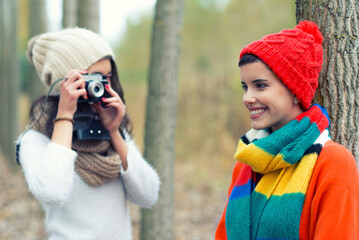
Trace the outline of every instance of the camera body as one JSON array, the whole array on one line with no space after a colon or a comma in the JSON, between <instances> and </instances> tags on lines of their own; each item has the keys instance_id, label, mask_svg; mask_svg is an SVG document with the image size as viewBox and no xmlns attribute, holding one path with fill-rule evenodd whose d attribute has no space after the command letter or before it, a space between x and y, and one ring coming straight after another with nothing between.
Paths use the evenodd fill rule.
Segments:
<instances>
[{"instance_id":1,"label":"camera body","mask_svg":"<svg viewBox=\"0 0 359 240\"><path fill-rule=\"evenodd\" d=\"M87 93L88 99L80 98L79 97L79 102L100 102L102 98L110 97L105 89L105 84L107 84L108 83L107 78L105 75L95 74L85 74L83 75L82 75L85 81L85 89Z\"/></svg>"},{"instance_id":2,"label":"camera body","mask_svg":"<svg viewBox=\"0 0 359 240\"><path fill-rule=\"evenodd\" d=\"M106 98L111 97L109 93L105 90L105 84L108 84L107 76L99 74L82 74L85 81L85 89L87 93L88 99L84 99L83 97L80 97L77 102L77 109L75 113L73 118L75 121L73 129L73 141L110 140L109 132L103 127L100 119L98 115L93 112L91 108L91 103L97 102L101 102L101 105L103 105L101 98Z\"/></svg>"},{"instance_id":3,"label":"camera body","mask_svg":"<svg viewBox=\"0 0 359 240\"><path fill-rule=\"evenodd\" d=\"M75 122L73 128L73 141L106 140L110 140L109 132L104 128L98 115L93 112L89 103L90 102L78 102L77 106L77 110L75 113L73 118Z\"/></svg>"}]
</instances>

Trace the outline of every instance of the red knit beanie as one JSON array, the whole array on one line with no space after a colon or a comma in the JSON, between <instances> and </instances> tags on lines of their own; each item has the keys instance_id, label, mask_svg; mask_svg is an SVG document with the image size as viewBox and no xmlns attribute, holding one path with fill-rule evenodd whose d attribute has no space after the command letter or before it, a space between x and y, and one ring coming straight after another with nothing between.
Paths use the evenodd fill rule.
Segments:
<instances>
[{"instance_id":1,"label":"red knit beanie","mask_svg":"<svg viewBox=\"0 0 359 240\"><path fill-rule=\"evenodd\" d=\"M299 100L304 109L308 109L314 96L318 83L319 74L322 67L323 59L323 54L322 45L323 37L318 27L315 23L308 21L302 21L293 29L289 29L283 30L278 33L272 34L265 36L260 40L253 42L244 48L240 54L240 59L243 55L250 54L255 55L268 65L270 69L274 72Z\"/></svg>"}]
</instances>

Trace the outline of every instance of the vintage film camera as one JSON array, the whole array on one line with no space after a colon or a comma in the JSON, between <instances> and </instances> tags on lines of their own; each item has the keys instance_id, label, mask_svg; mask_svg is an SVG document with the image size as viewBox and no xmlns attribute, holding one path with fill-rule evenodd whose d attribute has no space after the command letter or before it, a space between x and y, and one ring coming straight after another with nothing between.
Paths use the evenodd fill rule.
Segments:
<instances>
[{"instance_id":1,"label":"vintage film camera","mask_svg":"<svg viewBox=\"0 0 359 240\"><path fill-rule=\"evenodd\" d=\"M78 99L77 106L77 110L74 116L75 123L73 130L73 141L90 140L108 140L110 139L108 131L103 127L101 122L99 116L93 112L91 108L91 104L95 102L101 102L101 98L111 97L110 96L105 89L105 84L107 84L107 77L103 75L97 74L87 74L83 75L85 82L85 88L89 99L85 99L81 97Z\"/></svg>"},{"instance_id":2,"label":"vintage film camera","mask_svg":"<svg viewBox=\"0 0 359 240\"><path fill-rule=\"evenodd\" d=\"M109 96L105 89L105 84L107 84L107 76L98 74L84 74L86 75L82 75L85 81L85 88L87 92L88 98L89 99L83 99L82 97L78 100L81 102L100 102L102 97L109 97Z\"/></svg>"}]
</instances>

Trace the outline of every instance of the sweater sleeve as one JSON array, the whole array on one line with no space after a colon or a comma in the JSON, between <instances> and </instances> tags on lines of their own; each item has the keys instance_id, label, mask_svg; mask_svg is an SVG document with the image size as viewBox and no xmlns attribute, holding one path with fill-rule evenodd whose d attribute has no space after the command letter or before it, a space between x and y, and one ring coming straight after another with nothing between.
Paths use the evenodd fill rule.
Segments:
<instances>
[{"instance_id":1,"label":"sweater sleeve","mask_svg":"<svg viewBox=\"0 0 359 240\"><path fill-rule=\"evenodd\" d=\"M342 189L331 189L327 191L318 199L314 199L314 204L318 206L319 212L317 221L315 231L314 239L321 239L325 240L334 239L340 239L355 240L359 239L358 228L359 224L358 217L359 219L358 203L358 199L352 194L348 188L344 188Z\"/></svg>"},{"instance_id":2,"label":"sweater sleeve","mask_svg":"<svg viewBox=\"0 0 359 240\"><path fill-rule=\"evenodd\" d=\"M331 141L322 151L319 158L311 180L309 191L309 199L306 199L306 202L308 211L304 211L302 215L303 219L303 226L307 225L308 227L302 228L309 234L308 239L321 239L325 240L336 239L356 240L359 239L359 173L353 155L346 149L342 146ZM311 202L307 201L312 198Z\"/></svg>"},{"instance_id":3,"label":"sweater sleeve","mask_svg":"<svg viewBox=\"0 0 359 240\"><path fill-rule=\"evenodd\" d=\"M59 206L63 205L69 199L73 183L74 165L77 154L72 150L63 146L50 142L50 139L46 136L34 130L30 130L23 138L21 141L20 150L20 161L30 192L41 202L46 205Z\"/></svg>"},{"instance_id":4,"label":"sweater sleeve","mask_svg":"<svg viewBox=\"0 0 359 240\"><path fill-rule=\"evenodd\" d=\"M135 144L133 139L129 139L131 140L126 141L128 148L128 152L127 157L128 167L125 172L122 168L121 174L124 184L125 189L129 200L134 203L142 207L150 208L157 202L159 191L160 185L160 181L159 177L157 173L142 156L139 150Z\"/></svg>"}]
</instances>

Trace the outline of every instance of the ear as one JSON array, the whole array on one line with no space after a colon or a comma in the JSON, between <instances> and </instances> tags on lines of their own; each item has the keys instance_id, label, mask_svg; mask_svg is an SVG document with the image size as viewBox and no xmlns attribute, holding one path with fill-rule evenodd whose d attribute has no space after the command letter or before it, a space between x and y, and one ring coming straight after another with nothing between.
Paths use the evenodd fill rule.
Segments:
<instances>
[{"instance_id":1,"label":"ear","mask_svg":"<svg viewBox=\"0 0 359 240\"><path fill-rule=\"evenodd\" d=\"M299 102L299 99L296 97L293 98L293 102L296 106Z\"/></svg>"}]
</instances>

